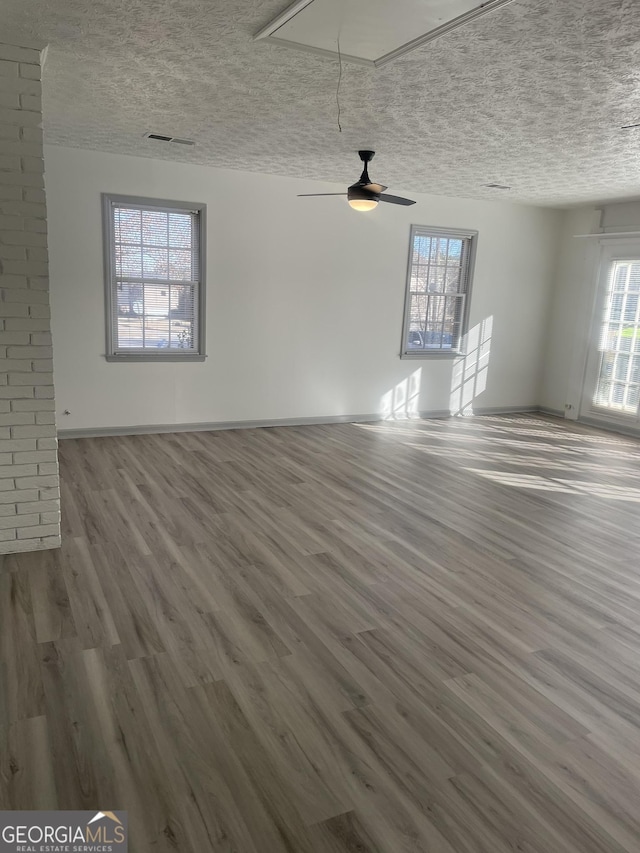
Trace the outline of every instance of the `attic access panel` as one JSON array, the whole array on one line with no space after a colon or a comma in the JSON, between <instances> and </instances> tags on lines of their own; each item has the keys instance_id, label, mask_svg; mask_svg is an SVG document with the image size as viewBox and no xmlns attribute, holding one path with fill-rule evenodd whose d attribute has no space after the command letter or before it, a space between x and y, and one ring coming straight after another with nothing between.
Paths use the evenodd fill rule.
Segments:
<instances>
[{"instance_id":1,"label":"attic access panel","mask_svg":"<svg viewBox=\"0 0 640 853\"><path fill-rule=\"evenodd\" d=\"M509 0L487 0L483 3L473 0L402 0L401 4L396 0L298 0L253 37L289 47L337 57L338 35L342 59L378 67L457 27L513 1Z\"/></svg>"}]
</instances>

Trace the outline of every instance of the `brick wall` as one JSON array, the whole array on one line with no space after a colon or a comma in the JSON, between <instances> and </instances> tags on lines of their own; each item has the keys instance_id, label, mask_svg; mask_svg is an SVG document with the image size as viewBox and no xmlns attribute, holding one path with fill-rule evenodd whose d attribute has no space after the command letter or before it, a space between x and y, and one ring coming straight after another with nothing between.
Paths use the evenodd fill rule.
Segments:
<instances>
[{"instance_id":1,"label":"brick wall","mask_svg":"<svg viewBox=\"0 0 640 853\"><path fill-rule=\"evenodd\" d=\"M48 282L47 226L43 173L41 114L40 53L36 50L0 43L0 554L51 548L60 546L59 491Z\"/></svg>"}]
</instances>

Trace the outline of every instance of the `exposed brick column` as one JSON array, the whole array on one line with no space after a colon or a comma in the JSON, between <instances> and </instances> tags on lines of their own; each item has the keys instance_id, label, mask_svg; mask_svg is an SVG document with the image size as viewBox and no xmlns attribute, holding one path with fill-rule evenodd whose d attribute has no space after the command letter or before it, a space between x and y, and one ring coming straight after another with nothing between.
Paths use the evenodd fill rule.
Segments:
<instances>
[{"instance_id":1,"label":"exposed brick column","mask_svg":"<svg viewBox=\"0 0 640 853\"><path fill-rule=\"evenodd\" d=\"M0 43L0 554L59 547L60 541L59 490L49 300L46 205L44 193L41 97L41 60L39 51Z\"/></svg>"}]
</instances>

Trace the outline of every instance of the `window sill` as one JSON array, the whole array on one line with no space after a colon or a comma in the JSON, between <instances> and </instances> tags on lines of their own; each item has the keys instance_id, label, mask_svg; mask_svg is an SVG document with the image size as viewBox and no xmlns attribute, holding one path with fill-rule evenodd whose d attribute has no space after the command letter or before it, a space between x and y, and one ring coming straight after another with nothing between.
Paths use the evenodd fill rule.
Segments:
<instances>
[{"instance_id":1,"label":"window sill","mask_svg":"<svg viewBox=\"0 0 640 853\"><path fill-rule=\"evenodd\" d=\"M118 355L113 354L105 356L106 361L112 363L139 362L153 363L154 362L205 362L207 355L195 354L180 355L174 354L153 355L139 354L134 354Z\"/></svg>"},{"instance_id":2,"label":"window sill","mask_svg":"<svg viewBox=\"0 0 640 853\"><path fill-rule=\"evenodd\" d=\"M435 351L431 352L427 351L422 351L418 352L405 352L400 354L400 359L413 360L419 360L442 359L451 360L464 357L464 353L456 351Z\"/></svg>"}]
</instances>

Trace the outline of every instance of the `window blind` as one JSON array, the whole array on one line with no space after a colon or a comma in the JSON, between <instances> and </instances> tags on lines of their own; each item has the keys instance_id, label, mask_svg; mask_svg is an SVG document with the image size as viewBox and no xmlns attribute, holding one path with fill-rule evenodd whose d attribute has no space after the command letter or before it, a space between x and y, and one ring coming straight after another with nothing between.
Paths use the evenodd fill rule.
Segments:
<instances>
[{"instance_id":1,"label":"window blind","mask_svg":"<svg viewBox=\"0 0 640 853\"><path fill-rule=\"evenodd\" d=\"M413 227L408 279L408 288L405 321L404 354L415 354L433 352L454 352L459 350L466 312L466 299L469 287L472 235L467 236Z\"/></svg>"},{"instance_id":2,"label":"window blind","mask_svg":"<svg viewBox=\"0 0 640 853\"><path fill-rule=\"evenodd\" d=\"M112 276L111 309L112 351L114 355L135 353L185 355L198 353L199 344L199 309L201 301L200 236L199 212L186 209L175 209L111 202L111 266Z\"/></svg>"}]
</instances>

